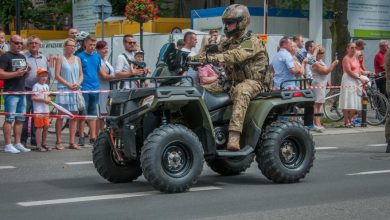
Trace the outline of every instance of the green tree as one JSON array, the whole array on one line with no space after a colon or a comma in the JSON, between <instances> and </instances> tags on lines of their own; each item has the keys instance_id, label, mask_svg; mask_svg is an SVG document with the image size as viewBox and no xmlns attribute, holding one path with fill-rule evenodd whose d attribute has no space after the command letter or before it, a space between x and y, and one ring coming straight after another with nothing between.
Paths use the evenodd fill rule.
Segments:
<instances>
[{"instance_id":1,"label":"green tree","mask_svg":"<svg viewBox=\"0 0 390 220\"><path fill-rule=\"evenodd\" d=\"M70 17L72 13L72 5L71 1L55 0L47 0L45 6L38 7L32 10L30 14L31 17L29 22L39 29L52 29L59 30L63 29L66 17Z\"/></svg>"},{"instance_id":2,"label":"green tree","mask_svg":"<svg viewBox=\"0 0 390 220\"><path fill-rule=\"evenodd\" d=\"M16 15L16 10L15 12L16 5L16 1L14 0L2 0L2 2L0 6L0 21L3 27L6 34L10 34L10 29L9 25L11 24L13 19ZM31 17L31 11L33 7L33 6L30 0L22 0L21 3L22 4L21 11L22 27L25 26L30 19Z\"/></svg>"}]
</instances>

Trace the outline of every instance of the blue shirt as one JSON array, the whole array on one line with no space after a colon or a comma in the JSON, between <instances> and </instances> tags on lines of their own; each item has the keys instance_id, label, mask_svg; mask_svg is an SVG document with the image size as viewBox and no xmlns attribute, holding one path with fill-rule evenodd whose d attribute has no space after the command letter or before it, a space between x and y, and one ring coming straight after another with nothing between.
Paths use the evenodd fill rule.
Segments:
<instances>
[{"instance_id":1,"label":"blue shirt","mask_svg":"<svg viewBox=\"0 0 390 220\"><path fill-rule=\"evenodd\" d=\"M274 87L280 87L280 85L283 81L288 80L295 80L296 78L297 77L288 70L295 67L294 62L294 60L290 52L283 48L281 48L277 54L273 57L271 64L272 65L275 72L274 77ZM295 86L295 82L288 82L284 84L284 88L286 86Z\"/></svg>"},{"instance_id":2,"label":"blue shirt","mask_svg":"<svg viewBox=\"0 0 390 220\"><path fill-rule=\"evenodd\" d=\"M83 74L83 81L81 85L81 90L98 90L99 88L99 80L98 73L101 67L101 59L99 55L95 52L91 53L93 54L88 54L84 51L76 55L80 58L82 66Z\"/></svg>"}]
</instances>

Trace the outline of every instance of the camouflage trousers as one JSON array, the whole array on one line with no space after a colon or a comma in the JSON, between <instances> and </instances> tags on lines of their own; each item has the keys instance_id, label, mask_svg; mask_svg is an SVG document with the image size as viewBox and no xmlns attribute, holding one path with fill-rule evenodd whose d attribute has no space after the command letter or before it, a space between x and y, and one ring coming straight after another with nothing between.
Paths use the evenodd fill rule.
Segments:
<instances>
[{"instance_id":1,"label":"camouflage trousers","mask_svg":"<svg viewBox=\"0 0 390 220\"><path fill-rule=\"evenodd\" d=\"M242 132L245 115L248 107L250 103L250 100L257 96L262 90L262 84L256 81L247 79L231 88L229 93L232 100L233 101L232 114L229 125L229 131ZM214 82L213 84L209 85L205 85L204 88L213 93L223 93L224 91L223 86Z\"/></svg>"},{"instance_id":2,"label":"camouflage trousers","mask_svg":"<svg viewBox=\"0 0 390 220\"><path fill-rule=\"evenodd\" d=\"M388 114L386 119L385 126L385 138L387 143L390 143L390 114ZM386 94L388 95L389 98L389 102L390 100L390 92Z\"/></svg>"}]
</instances>

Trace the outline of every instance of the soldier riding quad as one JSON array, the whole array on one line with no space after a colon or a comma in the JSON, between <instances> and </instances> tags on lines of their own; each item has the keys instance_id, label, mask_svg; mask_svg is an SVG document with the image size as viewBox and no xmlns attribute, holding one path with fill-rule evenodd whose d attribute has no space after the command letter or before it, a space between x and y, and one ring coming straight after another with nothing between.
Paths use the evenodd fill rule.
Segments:
<instances>
[{"instance_id":1,"label":"soldier riding quad","mask_svg":"<svg viewBox=\"0 0 390 220\"><path fill-rule=\"evenodd\" d=\"M138 178L142 173L155 189L169 193L184 192L194 185L202 171L204 162L214 171L222 175L237 175L249 168L255 157L259 168L266 177L276 183L294 183L304 178L312 166L315 158L314 140L308 130L299 121L287 121L288 117L295 116L303 116L304 121L310 119L309 115L294 113L296 108L300 108L308 112L313 108L314 101L312 92L306 89L306 81L297 81L300 85L299 90L290 90L274 91L260 95L252 100L246 113L244 129L240 141L241 151L227 151L226 146L232 103L228 94L214 94L210 93L200 86L180 86L179 81L184 78L171 75L178 75L195 63L187 62L183 55L171 45L166 54L166 64L157 68L153 77L149 78L150 84L148 88L126 89L118 89L111 91L109 102L109 115L106 119L107 128L99 134L93 150L93 163L99 174L108 181L116 183L130 182Z\"/></svg>"}]
</instances>

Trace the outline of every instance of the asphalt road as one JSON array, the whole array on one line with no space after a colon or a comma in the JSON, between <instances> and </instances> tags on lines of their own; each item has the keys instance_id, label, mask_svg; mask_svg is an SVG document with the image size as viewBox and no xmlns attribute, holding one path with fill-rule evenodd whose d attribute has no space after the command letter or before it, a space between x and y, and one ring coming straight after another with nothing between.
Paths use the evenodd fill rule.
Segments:
<instances>
[{"instance_id":1,"label":"asphalt road","mask_svg":"<svg viewBox=\"0 0 390 220\"><path fill-rule=\"evenodd\" d=\"M383 153L385 149L383 132L315 136L317 151L314 167L305 179L295 184L275 184L263 177L255 162L243 175L232 177L223 177L213 173L206 165L198 182L190 192L178 194L165 194L156 192L142 176L133 183L121 184L110 184L97 174L91 161L91 148L85 148L80 151L68 150L43 153L34 152L15 155L0 153L0 219L174 219L319 219L390 219L390 154Z\"/></svg>"}]
</instances>

